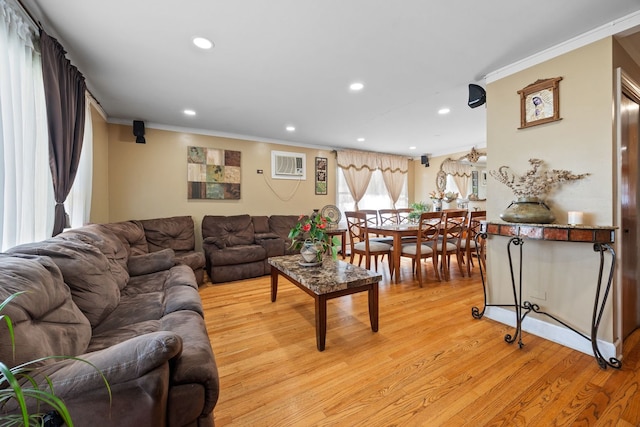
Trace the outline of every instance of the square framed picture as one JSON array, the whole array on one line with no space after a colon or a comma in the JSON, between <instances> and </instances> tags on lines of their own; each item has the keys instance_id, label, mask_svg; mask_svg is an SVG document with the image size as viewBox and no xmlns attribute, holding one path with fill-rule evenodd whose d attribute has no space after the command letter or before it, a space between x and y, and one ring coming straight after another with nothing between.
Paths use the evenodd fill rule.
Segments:
<instances>
[{"instance_id":1,"label":"square framed picture","mask_svg":"<svg viewBox=\"0 0 640 427\"><path fill-rule=\"evenodd\" d=\"M315 157L315 195L327 195L327 158L323 157Z\"/></svg>"},{"instance_id":2,"label":"square framed picture","mask_svg":"<svg viewBox=\"0 0 640 427\"><path fill-rule=\"evenodd\" d=\"M537 81L516 92L520 95L521 115L521 120L520 129L560 120L559 83L563 77L557 77Z\"/></svg>"}]
</instances>

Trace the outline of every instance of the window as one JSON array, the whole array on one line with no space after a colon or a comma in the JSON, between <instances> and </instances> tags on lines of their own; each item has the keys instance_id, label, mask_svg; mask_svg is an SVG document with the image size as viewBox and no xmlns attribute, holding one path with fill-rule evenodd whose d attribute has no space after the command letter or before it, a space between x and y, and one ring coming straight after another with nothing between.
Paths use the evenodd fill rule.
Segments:
<instances>
[{"instance_id":1,"label":"window","mask_svg":"<svg viewBox=\"0 0 640 427\"><path fill-rule=\"evenodd\" d=\"M45 239L51 236L53 225L53 210L55 205L49 161L47 122L41 61L39 53L34 48L35 31L7 4L2 4L0 11L0 51L5 58L0 63L0 155L0 241L2 251L16 245Z\"/></svg>"},{"instance_id":2,"label":"window","mask_svg":"<svg viewBox=\"0 0 640 427\"><path fill-rule=\"evenodd\" d=\"M389 196L383 180L382 173L379 169L372 173L371 179L365 195L359 203L359 209L389 209L393 208L392 202ZM338 186L337 195L337 205L342 212L355 210L355 203L347 186L342 169L337 168L337 182ZM406 173L402 191L395 208L408 207L407 177Z\"/></svg>"}]
</instances>

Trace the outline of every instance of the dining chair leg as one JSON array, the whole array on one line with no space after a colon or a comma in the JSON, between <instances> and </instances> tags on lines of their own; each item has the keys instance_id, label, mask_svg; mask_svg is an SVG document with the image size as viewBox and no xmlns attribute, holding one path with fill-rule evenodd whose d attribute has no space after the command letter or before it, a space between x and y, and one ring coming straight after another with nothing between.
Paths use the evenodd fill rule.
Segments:
<instances>
[{"instance_id":1,"label":"dining chair leg","mask_svg":"<svg viewBox=\"0 0 640 427\"><path fill-rule=\"evenodd\" d=\"M438 281L441 281L441 276L438 267L438 258L437 256L433 256L432 258L432 262L434 271L434 273Z\"/></svg>"},{"instance_id":2,"label":"dining chair leg","mask_svg":"<svg viewBox=\"0 0 640 427\"><path fill-rule=\"evenodd\" d=\"M459 271L462 277L464 277L464 271L463 266L464 262L462 258L462 254L460 252L456 252L456 257L458 265Z\"/></svg>"},{"instance_id":3,"label":"dining chair leg","mask_svg":"<svg viewBox=\"0 0 640 427\"><path fill-rule=\"evenodd\" d=\"M419 287L423 288L422 277L422 264L419 262L418 262L416 267L417 271L416 272L419 284Z\"/></svg>"}]
</instances>

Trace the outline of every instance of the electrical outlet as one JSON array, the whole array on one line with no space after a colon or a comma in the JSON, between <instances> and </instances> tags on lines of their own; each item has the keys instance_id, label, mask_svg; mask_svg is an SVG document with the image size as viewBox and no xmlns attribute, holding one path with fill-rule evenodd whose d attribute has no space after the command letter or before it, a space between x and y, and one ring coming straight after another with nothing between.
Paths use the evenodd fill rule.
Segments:
<instances>
[{"instance_id":1,"label":"electrical outlet","mask_svg":"<svg viewBox=\"0 0 640 427\"><path fill-rule=\"evenodd\" d=\"M538 300L546 301L546 291L540 290L537 291L539 292L531 292L530 294L531 298L534 298Z\"/></svg>"}]
</instances>

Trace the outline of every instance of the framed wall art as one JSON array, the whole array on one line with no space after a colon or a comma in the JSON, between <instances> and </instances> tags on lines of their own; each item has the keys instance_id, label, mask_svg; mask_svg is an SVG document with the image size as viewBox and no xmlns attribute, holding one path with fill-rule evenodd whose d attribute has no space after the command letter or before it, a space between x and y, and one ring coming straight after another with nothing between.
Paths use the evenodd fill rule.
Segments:
<instances>
[{"instance_id":1,"label":"framed wall art","mask_svg":"<svg viewBox=\"0 0 640 427\"><path fill-rule=\"evenodd\" d=\"M187 151L187 169L188 199L239 200L241 193L240 189L241 169L241 151L236 151L202 147L188 146Z\"/></svg>"},{"instance_id":2,"label":"framed wall art","mask_svg":"<svg viewBox=\"0 0 640 427\"><path fill-rule=\"evenodd\" d=\"M520 95L521 115L521 120L520 129L560 120L559 87L559 82L563 79L561 77L539 80L516 92Z\"/></svg>"},{"instance_id":3,"label":"framed wall art","mask_svg":"<svg viewBox=\"0 0 640 427\"><path fill-rule=\"evenodd\" d=\"M323 157L315 157L315 195L327 195L327 158Z\"/></svg>"}]
</instances>

